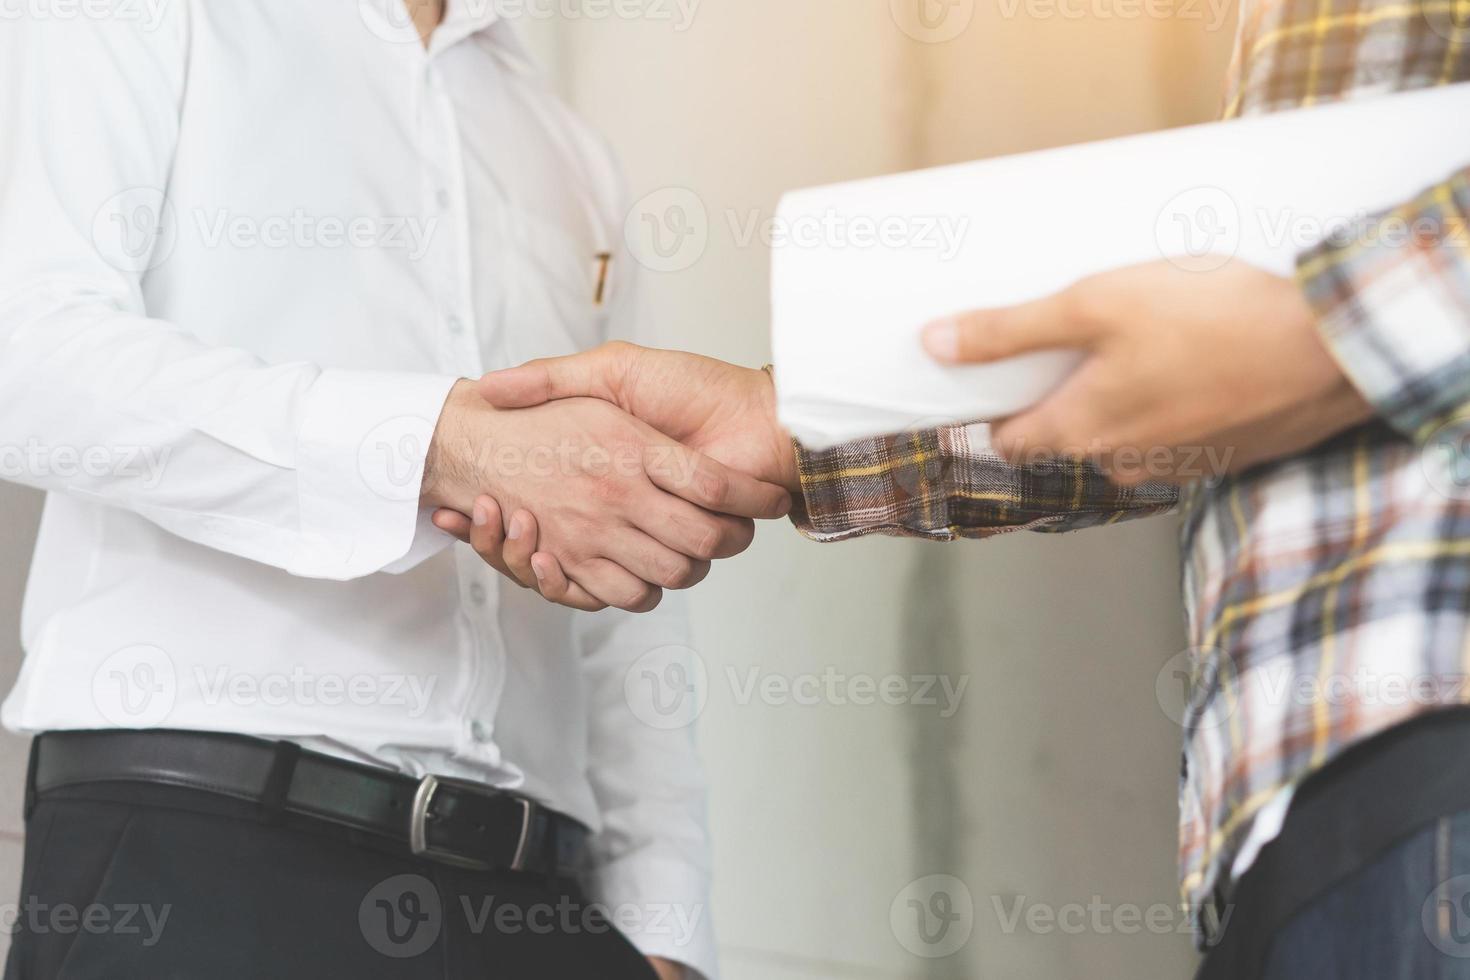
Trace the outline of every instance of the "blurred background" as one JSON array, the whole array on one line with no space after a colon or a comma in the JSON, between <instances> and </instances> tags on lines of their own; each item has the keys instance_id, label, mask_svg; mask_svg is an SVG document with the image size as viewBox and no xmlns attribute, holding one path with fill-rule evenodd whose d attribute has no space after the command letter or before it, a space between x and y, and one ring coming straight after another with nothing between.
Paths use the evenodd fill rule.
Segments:
<instances>
[{"instance_id":1,"label":"blurred background","mask_svg":"<svg viewBox=\"0 0 1470 980\"><path fill-rule=\"evenodd\" d=\"M782 526L765 527L750 554L720 566L692 598L710 694L699 727L711 777L716 860L715 916L728 980L1188 978L1195 962L1175 883L1178 688L1170 661L1185 648L1173 523L1166 519L1063 536L1025 535L945 546L876 539L819 547ZM523 35L560 92L614 143L638 200L629 224L668 221L667 201L693 202L690 245L645 283L646 341L755 365L768 359L768 250L749 229L772 217L780 194L798 187L1205 121L1216 115L1236 17L1228 0L530 0L514 5ZM37 495L0 485L0 684L7 688L18 664L18 608L40 504ZM0 896L17 894L24 740L0 738ZM1067 215L1037 214L1066 234Z\"/></svg>"}]
</instances>

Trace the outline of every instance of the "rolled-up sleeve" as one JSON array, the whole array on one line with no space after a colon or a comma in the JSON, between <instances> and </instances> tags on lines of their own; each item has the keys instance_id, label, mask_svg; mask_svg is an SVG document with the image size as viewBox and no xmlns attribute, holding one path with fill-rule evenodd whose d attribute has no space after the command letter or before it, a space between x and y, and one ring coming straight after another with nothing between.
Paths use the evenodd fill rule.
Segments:
<instances>
[{"instance_id":1,"label":"rolled-up sleeve","mask_svg":"<svg viewBox=\"0 0 1470 980\"><path fill-rule=\"evenodd\" d=\"M1168 512L1178 503L1175 488L1153 483L1127 489L1112 483L1088 461L1062 459L1015 466L990 450L985 426L950 426L854 442L818 452L796 446L802 492L791 517L801 533L817 541L836 541L872 533L940 540L982 538L1019 530L1064 532Z\"/></svg>"},{"instance_id":2,"label":"rolled-up sleeve","mask_svg":"<svg viewBox=\"0 0 1470 980\"><path fill-rule=\"evenodd\" d=\"M1299 257L1297 277L1308 300L1316 310L1323 339L1351 381L1389 424L1411 439L1423 441L1439 424L1463 413L1470 402L1470 229L1470 171L1468 167L1400 206L1362 219L1334 234Z\"/></svg>"}]
</instances>

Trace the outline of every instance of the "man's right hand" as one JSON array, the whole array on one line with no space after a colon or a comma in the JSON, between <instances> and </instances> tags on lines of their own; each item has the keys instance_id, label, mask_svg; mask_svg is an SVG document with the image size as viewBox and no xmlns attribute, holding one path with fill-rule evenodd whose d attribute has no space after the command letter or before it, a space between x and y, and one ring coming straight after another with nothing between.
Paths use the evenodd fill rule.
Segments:
<instances>
[{"instance_id":1,"label":"man's right hand","mask_svg":"<svg viewBox=\"0 0 1470 980\"><path fill-rule=\"evenodd\" d=\"M686 588L704 579L712 559L734 556L750 545L754 532L751 518L777 518L790 508L789 494L780 486L765 483L684 446L606 401L580 397L511 412L488 404L475 383L466 381L454 386L440 419L426 461L422 504L472 516L471 528L491 530L487 497L504 513L535 508L540 548L556 553L569 585L563 603L590 610L609 605L632 611L647 611L657 605L663 588Z\"/></svg>"}]
</instances>

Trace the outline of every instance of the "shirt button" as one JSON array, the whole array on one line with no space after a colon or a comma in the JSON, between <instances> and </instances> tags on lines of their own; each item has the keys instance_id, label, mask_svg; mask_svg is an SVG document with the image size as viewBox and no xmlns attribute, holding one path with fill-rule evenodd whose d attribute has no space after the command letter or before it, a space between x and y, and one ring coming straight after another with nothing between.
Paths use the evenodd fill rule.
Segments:
<instances>
[{"instance_id":1,"label":"shirt button","mask_svg":"<svg viewBox=\"0 0 1470 980\"><path fill-rule=\"evenodd\" d=\"M447 323L447 327L450 333L457 336L462 334L464 331L463 321L457 316L449 316Z\"/></svg>"},{"instance_id":2,"label":"shirt button","mask_svg":"<svg viewBox=\"0 0 1470 980\"><path fill-rule=\"evenodd\" d=\"M478 720L474 720L471 725L470 730L473 740L478 743L485 743L490 741L490 730L485 724Z\"/></svg>"},{"instance_id":3,"label":"shirt button","mask_svg":"<svg viewBox=\"0 0 1470 980\"><path fill-rule=\"evenodd\" d=\"M481 583L475 582L469 587L469 597L473 604L477 606L483 606L487 598L487 591Z\"/></svg>"},{"instance_id":4,"label":"shirt button","mask_svg":"<svg viewBox=\"0 0 1470 980\"><path fill-rule=\"evenodd\" d=\"M440 209L448 209L451 200L449 192L442 188L437 191L436 197L436 201Z\"/></svg>"}]
</instances>

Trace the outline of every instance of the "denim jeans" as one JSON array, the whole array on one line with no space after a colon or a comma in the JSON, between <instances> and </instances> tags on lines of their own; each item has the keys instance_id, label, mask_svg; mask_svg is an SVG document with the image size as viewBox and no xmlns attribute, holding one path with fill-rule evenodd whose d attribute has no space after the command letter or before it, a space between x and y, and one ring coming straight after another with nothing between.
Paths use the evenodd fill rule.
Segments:
<instances>
[{"instance_id":1,"label":"denim jeans","mask_svg":"<svg viewBox=\"0 0 1470 980\"><path fill-rule=\"evenodd\" d=\"M1470 812L1443 818L1403 842L1319 898L1288 922L1271 944L1264 976L1267 980L1470 980Z\"/></svg>"}]
</instances>

